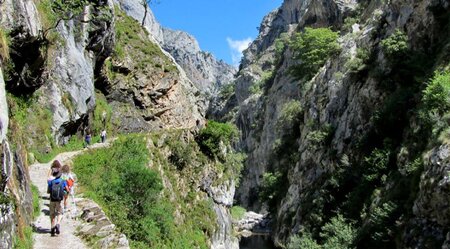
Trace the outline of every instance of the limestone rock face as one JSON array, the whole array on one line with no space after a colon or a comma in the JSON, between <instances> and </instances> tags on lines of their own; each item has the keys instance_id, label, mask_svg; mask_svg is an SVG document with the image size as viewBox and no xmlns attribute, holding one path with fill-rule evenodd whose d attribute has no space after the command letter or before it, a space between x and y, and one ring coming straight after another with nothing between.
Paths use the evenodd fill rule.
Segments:
<instances>
[{"instance_id":1,"label":"limestone rock face","mask_svg":"<svg viewBox=\"0 0 450 249\"><path fill-rule=\"evenodd\" d=\"M450 233L445 234L443 231L450 226L450 165L449 161L450 155L449 148L449 144L444 144L439 147L432 150L429 155L427 164L421 177L420 188L417 198L414 203L413 210L416 218L411 222L422 228L422 232L417 236L412 236L408 233L404 236L409 240L406 244L409 246L418 244L422 247L426 247L426 236L434 236L439 237L445 241L441 248L446 248L450 243Z\"/></svg>"},{"instance_id":2,"label":"limestone rock face","mask_svg":"<svg viewBox=\"0 0 450 249\"><path fill-rule=\"evenodd\" d=\"M233 81L236 69L230 65L226 64L224 61L218 60L210 53L202 51L201 50L196 39L187 33L182 31L177 31L163 28L164 40L162 47L172 55L177 62L184 70L188 78L193 82L195 86L203 92L213 94L217 94L217 92L221 86L229 84Z\"/></svg>"},{"instance_id":3,"label":"limestone rock face","mask_svg":"<svg viewBox=\"0 0 450 249\"><path fill-rule=\"evenodd\" d=\"M40 19L37 11L36 6L33 0L22 0L18 1L14 0L4 0L0 6L0 25L5 28L9 30L15 30L19 32L22 38L29 37L37 37L42 30Z\"/></svg>"},{"instance_id":4,"label":"limestone rock face","mask_svg":"<svg viewBox=\"0 0 450 249\"><path fill-rule=\"evenodd\" d=\"M24 160L24 151L22 145L16 145L15 149L11 148L10 143L7 137L8 125L8 107L6 103L5 86L3 79L2 70L0 67L0 128L1 132L0 145L0 230L0 248L12 248L15 239L17 235L17 230L22 228L31 222L32 210L32 200L30 186L30 180Z\"/></svg>"},{"instance_id":5,"label":"limestone rock face","mask_svg":"<svg viewBox=\"0 0 450 249\"><path fill-rule=\"evenodd\" d=\"M239 187L236 192L236 202L252 211L263 212L268 210L268 204L259 198L264 172L286 172L279 188L285 188L275 205L277 212L272 214L275 224L273 237L277 246L286 246L290 237L308 228L321 229L316 225L327 211L320 203L332 202L339 187L334 187L332 176L340 170L353 164L361 166L368 154L360 146L360 142L370 136L377 125L376 116L385 106L387 100L392 99L392 90L383 89L383 79L366 69L359 73L350 71L350 62L358 57L361 49L367 49L371 55L371 63L386 74L392 73L392 66L381 48L380 41L390 36L397 29L404 30L408 37L408 46L413 50L427 49L429 44L445 53L445 48L436 45L444 42L447 33L438 31L441 17L448 14L448 1L423 1L417 4L412 1L397 0L385 5L371 1L361 12L360 23L351 24L349 30L342 28L344 20L358 7L356 1L308 1L286 0L280 8L267 15L261 24L259 37L246 49L235 83L235 90L233 94L212 105L211 115L217 118L234 121L241 132L240 148L249 153ZM285 33L289 36L308 27L330 27L334 30L342 29L338 42L341 48L339 54L330 58L311 80L295 79L289 73L289 68L297 63L288 47L278 54L274 41ZM446 240L445 225L436 223L438 219L445 223L448 218L439 210L446 210L448 195L445 175L448 171L445 160L441 158L442 164L432 163L425 167L418 199L415 203L414 213L422 218L409 220L415 224L403 229L407 235L402 237L404 245L427 248L427 244L409 243L417 233L414 226L441 236L434 236L439 243ZM291 128L281 121L284 106L294 100L299 103L298 122ZM384 192L392 191L397 182L388 180ZM375 206L383 201L381 196L371 204ZM415 130L410 121L406 121L408 129ZM408 138L399 138L402 142ZM318 139L317 135L325 136ZM441 148L441 154L446 150Z\"/></svg>"},{"instance_id":6,"label":"limestone rock face","mask_svg":"<svg viewBox=\"0 0 450 249\"><path fill-rule=\"evenodd\" d=\"M199 91L186 76L181 68L153 41L149 37L145 29L141 28L140 24L122 12L117 14L116 23L131 29L136 33L136 37L122 37L122 39L129 39L129 42L119 41L117 46L121 46L124 52L122 57L115 54L108 59L101 69L103 78L101 84L101 89L117 111L113 117L120 125L120 130L128 132L137 132L167 128L187 128L194 127L197 120L202 120L204 115L204 98Z\"/></svg>"},{"instance_id":7,"label":"limestone rock face","mask_svg":"<svg viewBox=\"0 0 450 249\"><path fill-rule=\"evenodd\" d=\"M3 141L6 137L9 121L8 112L8 108L6 98L5 83L3 77L3 73L1 67L1 63L0 66L0 141Z\"/></svg>"},{"instance_id":8,"label":"limestone rock face","mask_svg":"<svg viewBox=\"0 0 450 249\"><path fill-rule=\"evenodd\" d=\"M201 50L196 39L192 36L185 32L168 29L163 27L158 23L150 9L148 9L147 16L144 25L149 32L151 36L164 50L168 52L183 69L191 82L203 93L207 93L212 94L216 93L221 86L229 83L233 80L236 69L222 61L218 61L212 54ZM142 21L145 13L144 9L139 0L116 0L127 14L140 22Z\"/></svg>"}]
</instances>

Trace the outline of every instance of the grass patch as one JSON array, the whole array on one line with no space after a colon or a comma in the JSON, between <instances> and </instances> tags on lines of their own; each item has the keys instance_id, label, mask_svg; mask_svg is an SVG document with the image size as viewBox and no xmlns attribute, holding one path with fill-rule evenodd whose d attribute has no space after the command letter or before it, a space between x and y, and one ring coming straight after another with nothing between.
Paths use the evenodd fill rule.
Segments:
<instances>
[{"instance_id":1,"label":"grass patch","mask_svg":"<svg viewBox=\"0 0 450 249\"><path fill-rule=\"evenodd\" d=\"M40 202L39 204L40 198L40 194L38 189L35 185L31 184L31 188L33 201L33 219L35 219L39 216L40 212Z\"/></svg>"},{"instance_id":2,"label":"grass patch","mask_svg":"<svg viewBox=\"0 0 450 249\"><path fill-rule=\"evenodd\" d=\"M0 29L0 59L2 62L5 61L9 60L9 37L6 31L1 28Z\"/></svg>"},{"instance_id":3,"label":"grass patch","mask_svg":"<svg viewBox=\"0 0 450 249\"><path fill-rule=\"evenodd\" d=\"M23 229L23 234L19 234L19 236L15 238L13 249L32 249L33 247L33 240L32 236L33 232L31 227L28 226Z\"/></svg>"},{"instance_id":4,"label":"grass patch","mask_svg":"<svg viewBox=\"0 0 450 249\"><path fill-rule=\"evenodd\" d=\"M41 163L47 163L49 162L59 154L64 152L80 150L84 148L84 140L75 136L73 136L69 141L67 144L60 146L54 145L54 147L50 150L52 151L44 152L34 149L32 149L33 154L34 152L35 159ZM94 143L100 139L98 138L92 140L92 143Z\"/></svg>"},{"instance_id":5,"label":"grass patch","mask_svg":"<svg viewBox=\"0 0 450 249\"><path fill-rule=\"evenodd\" d=\"M148 32L135 20L118 8L115 9L116 17L115 27L116 35L116 44L114 50L114 54L118 59L122 60L126 57L132 57L132 61L136 62L135 69L143 70L149 66L162 68L166 72L172 72L177 70L176 67L155 43L151 42L148 37Z\"/></svg>"},{"instance_id":6,"label":"grass patch","mask_svg":"<svg viewBox=\"0 0 450 249\"><path fill-rule=\"evenodd\" d=\"M232 218L236 220L239 220L243 218L246 212L246 209L240 206L233 206L230 210Z\"/></svg>"}]
</instances>

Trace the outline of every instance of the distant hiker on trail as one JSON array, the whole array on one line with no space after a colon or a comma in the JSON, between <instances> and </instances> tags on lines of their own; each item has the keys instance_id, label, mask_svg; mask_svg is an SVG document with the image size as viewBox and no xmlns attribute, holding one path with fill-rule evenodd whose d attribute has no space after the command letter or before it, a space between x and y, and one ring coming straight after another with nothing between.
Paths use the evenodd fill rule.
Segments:
<instances>
[{"instance_id":1,"label":"distant hiker on trail","mask_svg":"<svg viewBox=\"0 0 450 249\"><path fill-rule=\"evenodd\" d=\"M70 167L68 164L64 164L66 165L62 166L62 172L61 179L65 181L66 181L67 186L66 190L64 194L64 211L67 211L68 208L67 203L68 196L73 192L73 186L75 182L75 178L73 174L71 172Z\"/></svg>"},{"instance_id":2,"label":"distant hiker on trail","mask_svg":"<svg viewBox=\"0 0 450 249\"><path fill-rule=\"evenodd\" d=\"M60 223L62 218L63 212L61 202L64 198L64 191L67 190L67 183L61 177L61 172L60 168L52 168L53 170L52 177L53 175L54 179L48 181L48 189L47 191L50 195L50 203L49 207L51 223L51 236L55 236L55 233L60 235ZM55 162L59 162L55 160Z\"/></svg>"},{"instance_id":3,"label":"distant hiker on trail","mask_svg":"<svg viewBox=\"0 0 450 249\"><path fill-rule=\"evenodd\" d=\"M48 172L47 176L47 180L50 181L56 178L53 176L54 172L59 171L60 171L62 167L61 163L57 160L54 160L51 166L51 167Z\"/></svg>"},{"instance_id":4,"label":"distant hiker on trail","mask_svg":"<svg viewBox=\"0 0 450 249\"><path fill-rule=\"evenodd\" d=\"M89 131L85 136L85 144L86 142L85 147L88 147L90 145L91 141L91 135Z\"/></svg>"},{"instance_id":5,"label":"distant hiker on trail","mask_svg":"<svg viewBox=\"0 0 450 249\"><path fill-rule=\"evenodd\" d=\"M104 130L106 129L102 130L101 135L101 141L103 144L106 140L106 130Z\"/></svg>"}]
</instances>

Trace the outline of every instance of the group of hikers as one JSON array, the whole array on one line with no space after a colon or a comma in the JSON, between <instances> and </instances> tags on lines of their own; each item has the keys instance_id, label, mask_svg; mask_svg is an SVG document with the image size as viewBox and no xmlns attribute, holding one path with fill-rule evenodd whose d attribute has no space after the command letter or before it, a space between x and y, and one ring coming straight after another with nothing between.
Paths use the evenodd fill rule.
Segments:
<instances>
[{"instance_id":1,"label":"group of hikers","mask_svg":"<svg viewBox=\"0 0 450 249\"><path fill-rule=\"evenodd\" d=\"M62 218L63 213L68 210L68 204L67 202L69 194L73 194L74 190L75 176L71 172L70 166L67 164L62 165L58 160L54 160L48 172L48 180L47 178L48 186L47 193L51 194L50 195L50 203L49 207L51 223L51 235L60 234L61 230L60 225Z\"/></svg>"},{"instance_id":2,"label":"group of hikers","mask_svg":"<svg viewBox=\"0 0 450 249\"><path fill-rule=\"evenodd\" d=\"M86 131L85 140L85 147L86 147L90 146L92 137L91 134L92 133L88 131L87 133ZM101 140L102 143L106 142L106 130L102 130L100 134Z\"/></svg>"}]
</instances>

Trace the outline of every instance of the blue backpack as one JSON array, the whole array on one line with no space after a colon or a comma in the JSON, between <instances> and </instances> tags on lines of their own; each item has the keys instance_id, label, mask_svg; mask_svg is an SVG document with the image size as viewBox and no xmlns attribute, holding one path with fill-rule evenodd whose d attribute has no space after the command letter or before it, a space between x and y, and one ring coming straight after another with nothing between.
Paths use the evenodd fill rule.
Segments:
<instances>
[{"instance_id":1,"label":"blue backpack","mask_svg":"<svg viewBox=\"0 0 450 249\"><path fill-rule=\"evenodd\" d=\"M50 195L50 200L53 201L62 201L64 198L64 193L63 180L59 178L52 180L51 184Z\"/></svg>"}]
</instances>

